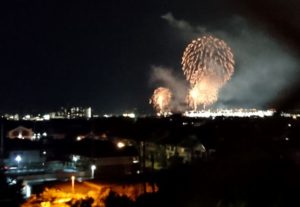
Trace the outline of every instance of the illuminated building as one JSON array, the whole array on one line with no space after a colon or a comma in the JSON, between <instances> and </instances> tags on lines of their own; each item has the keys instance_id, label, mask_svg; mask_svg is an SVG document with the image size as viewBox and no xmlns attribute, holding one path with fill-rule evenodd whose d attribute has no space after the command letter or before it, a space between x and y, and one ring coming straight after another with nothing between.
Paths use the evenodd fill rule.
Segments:
<instances>
[{"instance_id":1,"label":"illuminated building","mask_svg":"<svg viewBox=\"0 0 300 207\"><path fill-rule=\"evenodd\" d=\"M33 138L34 134L32 130L32 129L21 126L18 127L9 131L8 134L8 138L13 139L17 138L20 139L29 139L31 140Z\"/></svg>"},{"instance_id":2,"label":"illuminated building","mask_svg":"<svg viewBox=\"0 0 300 207\"><path fill-rule=\"evenodd\" d=\"M85 107L74 107L68 108L62 107L60 111L55 114L54 118L59 117L70 119L83 118L88 119L92 118L92 111L91 107L83 108Z\"/></svg>"}]
</instances>

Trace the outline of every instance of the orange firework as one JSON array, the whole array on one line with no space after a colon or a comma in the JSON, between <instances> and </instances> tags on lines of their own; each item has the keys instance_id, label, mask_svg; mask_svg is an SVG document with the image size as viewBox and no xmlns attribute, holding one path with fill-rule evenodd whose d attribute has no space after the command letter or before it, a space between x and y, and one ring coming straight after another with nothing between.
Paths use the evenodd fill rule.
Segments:
<instances>
[{"instance_id":1,"label":"orange firework","mask_svg":"<svg viewBox=\"0 0 300 207\"><path fill-rule=\"evenodd\" d=\"M187 79L193 86L202 79L208 77L212 78L220 84L218 85L223 85L227 81L228 81L233 73L234 69L234 65L233 54L230 49L224 41L213 37L214 36L204 36L192 41L187 47L184 52L182 59L182 68Z\"/></svg>"},{"instance_id":2,"label":"orange firework","mask_svg":"<svg viewBox=\"0 0 300 207\"><path fill-rule=\"evenodd\" d=\"M171 91L168 88L160 87L156 89L155 89L151 98L149 102L151 105L152 103L154 107L159 114L161 114L165 113L169 111L169 107L172 96L172 95Z\"/></svg>"},{"instance_id":3,"label":"orange firework","mask_svg":"<svg viewBox=\"0 0 300 207\"><path fill-rule=\"evenodd\" d=\"M204 109L207 106L212 104L217 101L218 91L216 87L211 85L209 84L211 83L204 81L202 81L197 83L191 88L187 97L187 102L189 106L190 107L194 110L197 110L197 106L200 105L202 105Z\"/></svg>"},{"instance_id":4,"label":"orange firework","mask_svg":"<svg viewBox=\"0 0 300 207\"><path fill-rule=\"evenodd\" d=\"M187 100L189 105L195 109L201 104L205 107L205 106L210 105L217 101L219 89L229 80L232 75L234 71L234 63L233 54L230 49L224 41L214 37L210 35L207 35L192 41L187 47L184 52L182 59L182 69L186 78L190 82L191 88Z\"/></svg>"}]
</instances>

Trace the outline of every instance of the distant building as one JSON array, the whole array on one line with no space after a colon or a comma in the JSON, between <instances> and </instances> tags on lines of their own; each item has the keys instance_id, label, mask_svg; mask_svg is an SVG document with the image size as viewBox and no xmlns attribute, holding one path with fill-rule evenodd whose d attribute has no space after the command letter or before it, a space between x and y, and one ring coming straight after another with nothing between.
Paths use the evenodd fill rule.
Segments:
<instances>
[{"instance_id":1,"label":"distant building","mask_svg":"<svg viewBox=\"0 0 300 207\"><path fill-rule=\"evenodd\" d=\"M95 171L94 174L97 175L108 176L112 176L130 174L134 174L139 173L139 159L138 155L128 155L124 154L122 155L106 156L102 156L92 157L86 156L72 155L72 160L77 169L85 170L88 169L88 173L92 166L96 166L94 168Z\"/></svg>"},{"instance_id":2,"label":"distant building","mask_svg":"<svg viewBox=\"0 0 300 207\"><path fill-rule=\"evenodd\" d=\"M91 107L83 108L85 107L72 107L68 108L62 107L60 111L56 112L55 114L51 114L51 118L65 118L70 119L83 118L88 119L92 118L92 111Z\"/></svg>"},{"instance_id":3,"label":"distant building","mask_svg":"<svg viewBox=\"0 0 300 207\"><path fill-rule=\"evenodd\" d=\"M140 145L141 153L142 151L141 157L144 157L142 153L145 153L145 168L161 169L173 165L175 160L178 163L189 163L196 159L203 159L207 158L207 153L206 149L203 144L199 141L195 140L191 140L190 138L182 138L181 142L175 142L171 140L166 140L165 144L153 141L142 142Z\"/></svg>"},{"instance_id":4,"label":"distant building","mask_svg":"<svg viewBox=\"0 0 300 207\"><path fill-rule=\"evenodd\" d=\"M4 118L8 120L11 120L18 121L20 117L19 118L19 114L5 114L0 117Z\"/></svg>"},{"instance_id":5,"label":"distant building","mask_svg":"<svg viewBox=\"0 0 300 207\"><path fill-rule=\"evenodd\" d=\"M34 131L33 133L32 129L21 126L18 127L9 131L8 134L8 138L13 139L17 138L20 139L31 139L29 140L33 139L34 135Z\"/></svg>"}]
</instances>

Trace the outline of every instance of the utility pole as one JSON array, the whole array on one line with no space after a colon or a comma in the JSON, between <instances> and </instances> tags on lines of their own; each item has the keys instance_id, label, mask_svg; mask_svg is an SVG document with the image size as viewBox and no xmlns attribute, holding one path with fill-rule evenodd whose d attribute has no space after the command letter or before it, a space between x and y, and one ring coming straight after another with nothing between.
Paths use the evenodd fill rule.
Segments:
<instances>
[{"instance_id":1,"label":"utility pole","mask_svg":"<svg viewBox=\"0 0 300 207\"><path fill-rule=\"evenodd\" d=\"M1 141L1 147L0 148L1 158L5 157L4 156L4 124L2 119L1 124L1 133L0 131L1 135L0 134L1 138L0 136Z\"/></svg>"},{"instance_id":2,"label":"utility pole","mask_svg":"<svg viewBox=\"0 0 300 207\"><path fill-rule=\"evenodd\" d=\"M146 146L145 138L144 140L140 142L140 152L142 164L142 173L143 183L144 193L147 193L146 186L147 188L146 183L145 173L146 165L146 148L145 144Z\"/></svg>"}]
</instances>

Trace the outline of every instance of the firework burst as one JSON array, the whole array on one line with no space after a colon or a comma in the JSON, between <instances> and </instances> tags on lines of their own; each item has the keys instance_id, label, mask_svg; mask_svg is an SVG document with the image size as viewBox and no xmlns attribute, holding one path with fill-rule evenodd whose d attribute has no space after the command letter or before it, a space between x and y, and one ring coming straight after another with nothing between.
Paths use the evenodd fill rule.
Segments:
<instances>
[{"instance_id":1,"label":"firework burst","mask_svg":"<svg viewBox=\"0 0 300 207\"><path fill-rule=\"evenodd\" d=\"M201 82L196 83L190 90L186 100L188 104L189 107L196 111L198 106L201 105L202 105L205 110L205 107L210 105L217 101L218 93L218 89L217 91L216 87L210 85L210 83L205 81L201 81Z\"/></svg>"},{"instance_id":2,"label":"firework burst","mask_svg":"<svg viewBox=\"0 0 300 207\"><path fill-rule=\"evenodd\" d=\"M171 91L168 88L160 87L156 89L155 89L151 98L149 102L149 103L153 105L153 106L157 112L157 113L162 114L169 112L169 108L172 96L172 95Z\"/></svg>"},{"instance_id":3,"label":"firework burst","mask_svg":"<svg viewBox=\"0 0 300 207\"><path fill-rule=\"evenodd\" d=\"M202 79L207 77L211 77L221 85L228 81L233 73L234 69L234 65L233 54L230 49L224 41L213 37L214 36L204 36L192 41L187 47L184 52L182 59L182 68L187 79L193 86Z\"/></svg>"},{"instance_id":4,"label":"firework burst","mask_svg":"<svg viewBox=\"0 0 300 207\"><path fill-rule=\"evenodd\" d=\"M204 107L212 104L217 101L219 89L229 80L232 75L234 71L234 63L233 54L230 48L224 41L209 35L210 36L204 36L192 41L187 47L184 52L182 59L182 69L186 78L189 82L191 86L187 100L189 106L195 110L199 104L204 106Z\"/></svg>"}]
</instances>

